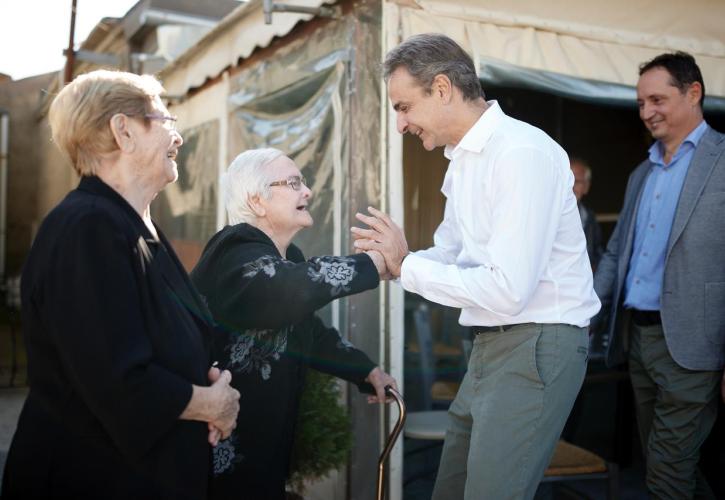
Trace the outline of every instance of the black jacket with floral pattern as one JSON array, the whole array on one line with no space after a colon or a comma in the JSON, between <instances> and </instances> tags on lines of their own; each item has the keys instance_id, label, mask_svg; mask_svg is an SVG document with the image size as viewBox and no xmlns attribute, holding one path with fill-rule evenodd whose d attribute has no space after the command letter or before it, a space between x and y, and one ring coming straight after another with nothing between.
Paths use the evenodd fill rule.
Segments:
<instances>
[{"instance_id":1,"label":"black jacket with floral pattern","mask_svg":"<svg viewBox=\"0 0 725 500\"><path fill-rule=\"evenodd\" d=\"M237 427L232 436L215 447L210 498L283 499L300 394L307 366L359 384L376 365L364 353L342 338L334 328L326 327L315 311L337 298L375 288L379 282L378 272L368 256L363 254L340 257L315 257L307 260L296 246L291 244L284 259L266 233L246 223L225 227L210 240L191 276L225 334L215 338L213 353L221 368L232 371L232 385L240 391L241 397Z\"/></svg>"}]
</instances>

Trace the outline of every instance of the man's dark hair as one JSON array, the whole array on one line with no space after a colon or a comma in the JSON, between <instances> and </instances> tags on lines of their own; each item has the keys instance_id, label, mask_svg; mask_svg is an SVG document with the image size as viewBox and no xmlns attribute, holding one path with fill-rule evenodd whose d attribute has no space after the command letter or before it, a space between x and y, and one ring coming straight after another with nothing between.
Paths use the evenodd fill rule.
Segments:
<instances>
[{"instance_id":1,"label":"man's dark hair","mask_svg":"<svg viewBox=\"0 0 725 500\"><path fill-rule=\"evenodd\" d=\"M426 33L412 36L388 53L383 64L384 78L387 83L392 74L400 67L404 67L427 94L431 94L434 77L440 74L447 76L453 85L462 92L464 100L473 100L485 97L471 57L454 41L445 35L434 33Z\"/></svg>"},{"instance_id":2,"label":"man's dark hair","mask_svg":"<svg viewBox=\"0 0 725 500\"><path fill-rule=\"evenodd\" d=\"M671 75L670 84L678 88L683 95L692 83L699 82L702 89L702 94L699 103L702 109L705 93L705 87L701 72L693 56L685 52L679 51L674 53L666 53L657 56L653 59L640 65L639 70L639 76L652 69L657 68L663 68Z\"/></svg>"}]
</instances>

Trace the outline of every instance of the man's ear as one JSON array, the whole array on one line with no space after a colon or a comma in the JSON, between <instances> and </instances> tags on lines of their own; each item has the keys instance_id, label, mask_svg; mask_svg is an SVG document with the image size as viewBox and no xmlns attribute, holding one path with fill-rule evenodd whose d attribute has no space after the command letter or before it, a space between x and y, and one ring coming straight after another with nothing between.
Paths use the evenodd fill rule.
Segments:
<instances>
[{"instance_id":1,"label":"man's ear","mask_svg":"<svg viewBox=\"0 0 725 500\"><path fill-rule=\"evenodd\" d=\"M262 201L260 194L256 194L248 197L248 202L251 209L256 217L264 217L266 214L266 209L265 205Z\"/></svg>"},{"instance_id":2,"label":"man's ear","mask_svg":"<svg viewBox=\"0 0 725 500\"><path fill-rule=\"evenodd\" d=\"M131 127L130 119L126 114L118 113L111 117L109 125L110 125L111 132L120 150L126 153L130 153L134 151L136 144L136 137L134 132Z\"/></svg>"},{"instance_id":3,"label":"man's ear","mask_svg":"<svg viewBox=\"0 0 725 500\"><path fill-rule=\"evenodd\" d=\"M699 105L700 100L702 95L702 85L697 81L690 84L686 92L688 99L692 105Z\"/></svg>"},{"instance_id":4,"label":"man's ear","mask_svg":"<svg viewBox=\"0 0 725 500\"><path fill-rule=\"evenodd\" d=\"M439 74L434 77L432 86L432 90L433 94L439 97L446 103L450 102L452 96L453 86L450 80L445 74Z\"/></svg>"}]
</instances>

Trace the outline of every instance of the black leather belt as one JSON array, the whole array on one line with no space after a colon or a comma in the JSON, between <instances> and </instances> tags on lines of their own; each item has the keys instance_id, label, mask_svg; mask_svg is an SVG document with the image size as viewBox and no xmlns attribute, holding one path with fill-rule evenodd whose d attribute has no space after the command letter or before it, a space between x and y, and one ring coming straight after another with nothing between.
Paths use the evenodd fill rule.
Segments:
<instances>
[{"instance_id":1,"label":"black leather belt","mask_svg":"<svg viewBox=\"0 0 725 500\"><path fill-rule=\"evenodd\" d=\"M519 324L512 324L496 326L475 326L471 327L476 334L491 332L501 332L509 330L515 327L527 325L532 325L535 323L521 323Z\"/></svg>"},{"instance_id":2,"label":"black leather belt","mask_svg":"<svg viewBox=\"0 0 725 500\"><path fill-rule=\"evenodd\" d=\"M643 310L631 309L631 316L633 323L639 326L648 326L659 325L662 323L660 313L660 311L654 310Z\"/></svg>"}]
</instances>

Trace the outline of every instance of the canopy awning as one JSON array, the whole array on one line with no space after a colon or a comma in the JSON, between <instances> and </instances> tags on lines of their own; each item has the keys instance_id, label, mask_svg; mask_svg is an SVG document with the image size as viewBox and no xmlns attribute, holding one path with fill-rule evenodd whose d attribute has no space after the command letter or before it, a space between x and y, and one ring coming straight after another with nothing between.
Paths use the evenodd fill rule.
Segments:
<instances>
[{"instance_id":1,"label":"canopy awning","mask_svg":"<svg viewBox=\"0 0 725 500\"><path fill-rule=\"evenodd\" d=\"M684 50L695 56L706 83L707 107L725 110L725 96L725 32L722 28L722 21L725 17L725 2L714 0L691 0L687 2L663 2L655 0L581 0L577 2L566 0L550 0L546 2L535 0L458 0L454 2L441 0L398 1L397 29L404 39L414 34L428 32L440 32L449 35L465 48L474 58L484 81L534 87L573 97L605 100L616 103L634 103L634 90L638 77L638 65L666 51Z\"/></svg>"}]
</instances>

